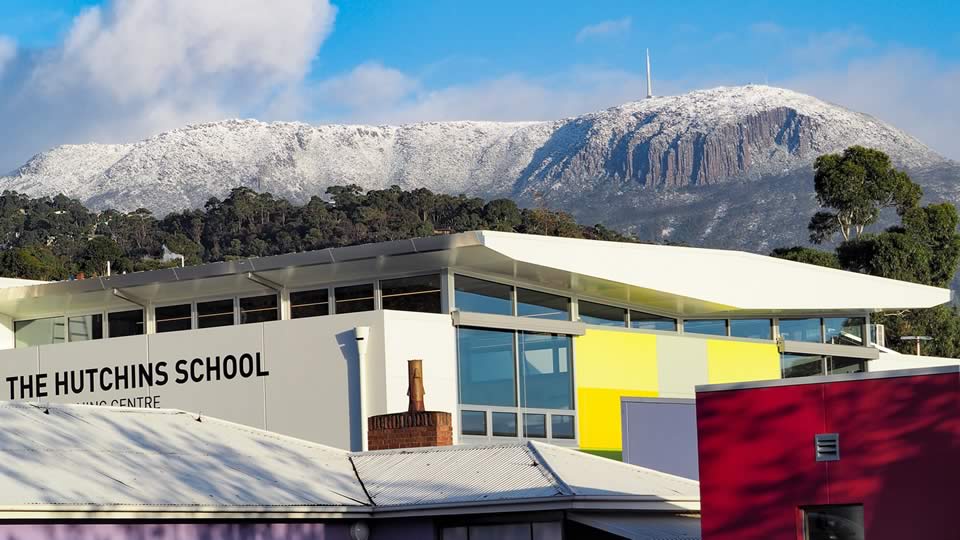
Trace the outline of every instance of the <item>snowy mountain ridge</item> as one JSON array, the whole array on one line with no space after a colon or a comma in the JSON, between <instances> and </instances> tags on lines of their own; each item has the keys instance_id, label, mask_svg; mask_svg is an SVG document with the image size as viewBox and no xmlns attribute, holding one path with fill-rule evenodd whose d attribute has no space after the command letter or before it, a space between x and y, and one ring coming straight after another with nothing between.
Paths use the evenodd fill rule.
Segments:
<instances>
[{"instance_id":1,"label":"snowy mountain ridge","mask_svg":"<svg viewBox=\"0 0 960 540\"><path fill-rule=\"evenodd\" d=\"M4 188L36 196L64 193L98 209L109 207L125 210L146 207L159 213L203 205L210 196L223 196L235 186L250 186L298 201L323 193L328 186L354 183L368 189L398 186L489 197L506 196L527 200L545 193L560 205L587 191L633 188L685 188L756 179L806 168L819 155L859 144L886 150L900 167L927 167L946 161L910 135L871 117L790 90L755 85L719 88L638 101L571 118L542 122L433 122L396 126L332 125L234 120L194 125L166 132L136 143L63 145L37 155L0 181Z\"/></svg>"}]
</instances>

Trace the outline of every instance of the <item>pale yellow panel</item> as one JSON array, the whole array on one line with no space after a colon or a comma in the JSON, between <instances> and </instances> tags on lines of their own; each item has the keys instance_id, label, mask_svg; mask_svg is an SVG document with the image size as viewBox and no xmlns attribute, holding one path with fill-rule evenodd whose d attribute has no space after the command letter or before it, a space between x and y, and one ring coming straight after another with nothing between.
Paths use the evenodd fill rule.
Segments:
<instances>
[{"instance_id":1,"label":"pale yellow panel","mask_svg":"<svg viewBox=\"0 0 960 540\"><path fill-rule=\"evenodd\" d=\"M781 378L780 361L779 353L775 344L754 343L719 340L708 340L707 346L708 368L708 379L711 384L777 379Z\"/></svg>"},{"instance_id":2,"label":"pale yellow panel","mask_svg":"<svg viewBox=\"0 0 960 540\"><path fill-rule=\"evenodd\" d=\"M574 338L576 383L577 388L599 388L622 389L656 392L658 387L658 380L656 350L656 336L652 335L617 331L591 330L584 335Z\"/></svg>"},{"instance_id":3,"label":"pale yellow panel","mask_svg":"<svg viewBox=\"0 0 960 540\"><path fill-rule=\"evenodd\" d=\"M613 388L581 388L577 392L577 404L580 448L591 450L616 451L622 450L621 417L621 409L620 398L625 396L630 397L656 397L656 392Z\"/></svg>"}]
</instances>

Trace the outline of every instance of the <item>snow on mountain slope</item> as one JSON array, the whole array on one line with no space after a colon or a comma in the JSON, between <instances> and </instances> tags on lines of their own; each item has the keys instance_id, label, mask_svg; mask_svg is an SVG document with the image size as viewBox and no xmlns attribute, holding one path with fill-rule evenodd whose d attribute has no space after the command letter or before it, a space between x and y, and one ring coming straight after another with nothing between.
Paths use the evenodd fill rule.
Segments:
<instances>
[{"instance_id":1,"label":"snow on mountain slope","mask_svg":"<svg viewBox=\"0 0 960 540\"><path fill-rule=\"evenodd\" d=\"M925 167L944 160L910 136L874 118L788 90L762 86L720 88L634 102L573 118L548 122L439 122L395 126L309 125L301 123L264 123L252 120L233 120L197 125L167 132L134 144L61 146L40 154L0 182L3 187L33 195L64 193L97 208L133 209L142 206L161 212L202 205L210 196L222 196L235 186L257 187L300 202L337 184L355 183L369 189L399 185L405 188L424 187L437 191L487 196L515 196L523 200L544 193L560 203L586 191L605 190L613 192L628 186L681 188L757 178L807 167L816 156L858 143L885 150L903 167Z\"/></svg>"}]
</instances>

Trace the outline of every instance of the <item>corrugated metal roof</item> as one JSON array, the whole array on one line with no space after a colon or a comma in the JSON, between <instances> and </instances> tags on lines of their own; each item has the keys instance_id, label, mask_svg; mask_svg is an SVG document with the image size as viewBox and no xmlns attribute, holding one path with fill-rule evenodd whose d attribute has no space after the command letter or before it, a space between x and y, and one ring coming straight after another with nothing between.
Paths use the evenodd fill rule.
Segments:
<instances>
[{"instance_id":1,"label":"corrugated metal roof","mask_svg":"<svg viewBox=\"0 0 960 540\"><path fill-rule=\"evenodd\" d=\"M352 453L236 424L179 411L52 404L48 409L21 402L0 403L0 518L21 516L23 512L125 513L132 514L181 512L185 515L233 512L238 517L281 513L287 515L425 511L492 504L603 502L636 503L640 509L674 511L699 509L697 482L550 445L532 442L483 446L465 446Z\"/></svg>"},{"instance_id":2,"label":"corrugated metal roof","mask_svg":"<svg viewBox=\"0 0 960 540\"><path fill-rule=\"evenodd\" d=\"M438 448L369 452L355 455L353 459L358 472L375 504L379 506L404 506L426 504L469 502L487 502L501 500L553 497L566 494L561 485L533 456L526 445L514 445L471 447L465 446Z\"/></svg>"},{"instance_id":3,"label":"corrugated metal roof","mask_svg":"<svg viewBox=\"0 0 960 540\"><path fill-rule=\"evenodd\" d=\"M75 406L55 406L47 410L23 403L3 403L0 410L0 507L20 507L33 505L195 507L366 507L370 503L355 475L347 452L214 419L197 422L193 415L177 411Z\"/></svg>"},{"instance_id":4,"label":"corrugated metal roof","mask_svg":"<svg viewBox=\"0 0 960 540\"><path fill-rule=\"evenodd\" d=\"M616 498L670 502L699 502L699 484L694 481L548 444L529 441L523 443L483 446L469 446L368 452L354 455L353 460L369 494L377 506L404 506L430 504L473 503L537 498L572 497L607 499Z\"/></svg>"},{"instance_id":5,"label":"corrugated metal roof","mask_svg":"<svg viewBox=\"0 0 960 540\"><path fill-rule=\"evenodd\" d=\"M567 487L576 495L617 497L621 496L642 497L672 501L699 501L699 483L685 478L580 452L557 446L536 442L529 442L530 447L540 456L540 461L562 480Z\"/></svg>"}]
</instances>

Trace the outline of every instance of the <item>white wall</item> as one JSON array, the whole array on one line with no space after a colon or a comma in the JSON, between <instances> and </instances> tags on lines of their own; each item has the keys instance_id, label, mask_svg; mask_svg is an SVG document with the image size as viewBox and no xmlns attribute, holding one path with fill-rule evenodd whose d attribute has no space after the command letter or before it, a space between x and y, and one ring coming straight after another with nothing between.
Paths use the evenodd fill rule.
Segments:
<instances>
[{"instance_id":1,"label":"white wall","mask_svg":"<svg viewBox=\"0 0 960 540\"><path fill-rule=\"evenodd\" d=\"M13 349L15 345L14 326L12 317L0 314L0 350Z\"/></svg>"},{"instance_id":2,"label":"white wall","mask_svg":"<svg viewBox=\"0 0 960 540\"><path fill-rule=\"evenodd\" d=\"M386 409L379 412L389 413L406 411L408 406L407 390L408 386L407 361L413 359L422 359L425 393L424 399L427 410L449 412L453 418L454 443L458 441L459 419L457 412L458 390L456 345L456 332L449 314L430 314L394 311L384 311L384 362L383 367L385 388L383 393Z\"/></svg>"},{"instance_id":3,"label":"white wall","mask_svg":"<svg viewBox=\"0 0 960 540\"><path fill-rule=\"evenodd\" d=\"M902 369L910 369L945 366L960 365L960 359L909 355L900 354L881 351L878 359L874 360L868 362L868 371L886 371Z\"/></svg>"}]
</instances>

